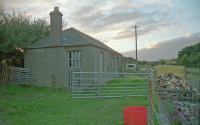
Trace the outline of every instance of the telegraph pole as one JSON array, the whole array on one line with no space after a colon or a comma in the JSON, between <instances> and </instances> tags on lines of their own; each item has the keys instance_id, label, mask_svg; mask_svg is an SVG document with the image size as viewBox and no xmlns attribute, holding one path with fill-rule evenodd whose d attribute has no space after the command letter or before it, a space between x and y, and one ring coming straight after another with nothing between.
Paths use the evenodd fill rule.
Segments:
<instances>
[{"instance_id":1,"label":"telegraph pole","mask_svg":"<svg viewBox=\"0 0 200 125\"><path fill-rule=\"evenodd\" d=\"M138 68L137 63L137 28L140 27L136 25L132 28L135 28L135 39L136 47L135 45L136 49L135 47L136 51L136 56L135 54L136 58L136 73L137 71L137 66Z\"/></svg>"}]
</instances>

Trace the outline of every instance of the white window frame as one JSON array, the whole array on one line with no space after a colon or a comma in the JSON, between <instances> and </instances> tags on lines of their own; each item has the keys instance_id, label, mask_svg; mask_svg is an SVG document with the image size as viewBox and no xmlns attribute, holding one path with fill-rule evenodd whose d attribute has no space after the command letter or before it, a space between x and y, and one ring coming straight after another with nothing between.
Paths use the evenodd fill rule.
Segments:
<instances>
[{"instance_id":1,"label":"white window frame","mask_svg":"<svg viewBox=\"0 0 200 125\"><path fill-rule=\"evenodd\" d=\"M79 50L72 50L74 51L70 51L66 52L68 53L68 67L71 68L81 68L81 51Z\"/></svg>"}]
</instances>

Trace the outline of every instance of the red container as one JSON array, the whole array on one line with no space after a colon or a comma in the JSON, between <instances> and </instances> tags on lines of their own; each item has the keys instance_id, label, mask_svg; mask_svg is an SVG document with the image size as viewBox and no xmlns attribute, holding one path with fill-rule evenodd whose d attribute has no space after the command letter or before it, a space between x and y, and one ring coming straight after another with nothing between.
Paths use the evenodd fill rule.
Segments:
<instances>
[{"instance_id":1,"label":"red container","mask_svg":"<svg viewBox=\"0 0 200 125\"><path fill-rule=\"evenodd\" d=\"M125 107L124 110L124 125L147 125L147 111L146 107L142 106L127 106L129 107Z\"/></svg>"}]
</instances>

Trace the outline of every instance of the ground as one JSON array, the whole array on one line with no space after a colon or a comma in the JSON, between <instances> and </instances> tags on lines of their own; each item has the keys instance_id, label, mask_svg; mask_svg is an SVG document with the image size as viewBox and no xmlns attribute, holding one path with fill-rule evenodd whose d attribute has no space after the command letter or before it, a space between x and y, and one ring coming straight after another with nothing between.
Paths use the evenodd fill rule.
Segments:
<instances>
[{"instance_id":1,"label":"ground","mask_svg":"<svg viewBox=\"0 0 200 125\"><path fill-rule=\"evenodd\" d=\"M145 106L147 105L147 101L145 97L133 97L121 98L99 99L72 99L69 91L62 89L57 89L57 90L50 88L28 87L12 85L0 85L0 116L4 116L0 118L0 124L7 125L60 125L64 124L71 125L123 125L123 108L126 106L133 106L140 105Z\"/></svg>"}]
</instances>

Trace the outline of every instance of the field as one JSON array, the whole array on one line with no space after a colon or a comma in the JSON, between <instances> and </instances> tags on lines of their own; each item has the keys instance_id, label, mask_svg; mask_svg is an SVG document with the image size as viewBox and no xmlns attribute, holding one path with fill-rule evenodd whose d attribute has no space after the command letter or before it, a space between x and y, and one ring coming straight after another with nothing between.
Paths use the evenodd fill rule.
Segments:
<instances>
[{"instance_id":1,"label":"field","mask_svg":"<svg viewBox=\"0 0 200 125\"><path fill-rule=\"evenodd\" d=\"M50 88L29 87L12 85L0 85L0 124L9 125L64 125L62 124L71 125L123 125L123 108L126 106L133 106L140 105L145 106L147 105L147 101L145 97L132 97L120 98L98 99L72 99L70 92L64 89L57 89L57 90Z\"/></svg>"},{"instance_id":2,"label":"field","mask_svg":"<svg viewBox=\"0 0 200 125\"><path fill-rule=\"evenodd\" d=\"M180 66L170 65L160 65L153 67L157 70L156 71L157 76L161 74L174 73L174 74L182 77L183 79L185 77L185 73L186 71L184 66Z\"/></svg>"}]
</instances>

